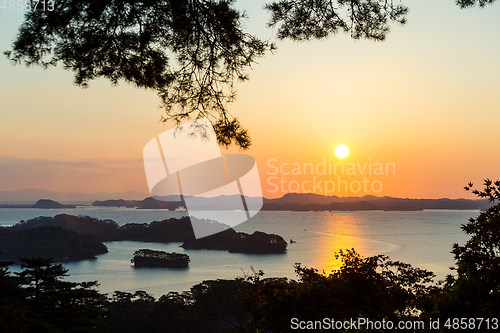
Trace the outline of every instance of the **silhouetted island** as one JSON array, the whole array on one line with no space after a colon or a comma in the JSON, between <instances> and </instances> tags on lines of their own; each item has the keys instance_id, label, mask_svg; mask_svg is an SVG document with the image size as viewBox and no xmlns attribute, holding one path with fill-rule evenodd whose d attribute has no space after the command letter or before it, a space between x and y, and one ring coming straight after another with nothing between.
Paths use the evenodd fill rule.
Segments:
<instances>
[{"instance_id":1,"label":"silhouetted island","mask_svg":"<svg viewBox=\"0 0 500 333\"><path fill-rule=\"evenodd\" d=\"M24 229L47 225L60 227L64 229L70 229L82 233L92 234L95 239L103 242L108 241L120 241L125 240L149 242L182 242L187 238L194 235L189 218L185 217L179 219L173 218L161 221L156 221L149 223L130 223L120 226L114 220L103 220L87 216L77 216L65 214L60 214L53 217L47 217L43 216L20 222L14 225L12 229Z\"/></svg>"},{"instance_id":2,"label":"silhouetted island","mask_svg":"<svg viewBox=\"0 0 500 333\"><path fill-rule=\"evenodd\" d=\"M421 199L399 198L385 196L379 197L371 195L367 195L360 197L348 197L328 196L311 193L287 193L283 197L274 199L264 199L264 203L262 209L264 211L351 211L376 210L395 211L418 211L432 209L445 209L458 210L477 209L484 210L493 205L484 199L475 200L467 199L449 199L445 198L435 199Z\"/></svg>"},{"instance_id":3,"label":"silhouetted island","mask_svg":"<svg viewBox=\"0 0 500 333\"><path fill-rule=\"evenodd\" d=\"M156 198L148 197L143 200L125 200L121 199L117 200L93 201L92 206L103 207L121 207L143 209L163 209L174 210L179 207L185 207L186 205L184 201L165 201L154 199Z\"/></svg>"},{"instance_id":4,"label":"silhouetted island","mask_svg":"<svg viewBox=\"0 0 500 333\"><path fill-rule=\"evenodd\" d=\"M262 211L352 211L375 210L398 211L418 211L426 209L450 209L454 210L475 209L485 210L493 205L484 199L477 200L465 199L414 199L406 198L382 197L367 195L360 197L348 197L328 196L311 193L288 193L280 198L271 199L252 197L246 197L247 204L252 201L256 206L259 202L263 202ZM166 202L149 197L141 201L131 200L118 200L96 201L91 205L95 206L116 207L133 207L141 209L174 209L180 206L186 206L184 202L174 201L167 201L172 198L165 197ZM198 197L190 202L190 209L207 210L234 210L233 206L227 206L228 196L206 198Z\"/></svg>"},{"instance_id":5,"label":"silhouetted island","mask_svg":"<svg viewBox=\"0 0 500 333\"><path fill-rule=\"evenodd\" d=\"M186 249L201 249L224 250L235 253L251 253L255 254L276 253L286 253L287 243L281 236L273 234L268 234L263 232L257 231L250 235L242 232L237 232L231 228L215 234L203 238L186 240L181 246Z\"/></svg>"},{"instance_id":6,"label":"silhouetted island","mask_svg":"<svg viewBox=\"0 0 500 333\"><path fill-rule=\"evenodd\" d=\"M46 199L39 199L36 204L31 207L35 208L52 209L71 208L76 208L76 206L72 205L68 205L62 204L52 200Z\"/></svg>"},{"instance_id":7,"label":"silhouetted island","mask_svg":"<svg viewBox=\"0 0 500 333\"><path fill-rule=\"evenodd\" d=\"M65 205L49 199L39 199L34 205L22 204L20 204L0 205L0 208L20 208L24 209L28 208L47 209L73 209L77 207L73 205Z\"/></svg>"},{"instance_id":8,"label":"silhouetted island","mask_svg":"<svg viewBox=\"0 0 500 333\"><path fill-rule=\"evenodd\" d=\"M96 241L92 235L82 233L53 226L41 226L39 227L26 229L0 228L0 260L16 260L23 257L33 257L54 258L55 261L71 261L89 259L95 259L96 255L108 252L107 247L99 241Z\"/></svg>"},{"instance_id":9,"label":"silhouetted island","mask_svg":"<svg viewBox=\"0 0 500 333\"><path fill-rule=\"evenodd\" d=\"M245 233L237 232L228 226L215 221L203 220L196 221L222 225L218 229L227 229L219 233L196 240L191 224L191 219L197 220L192 217L171 218L166 220L147 223L129 223L122 226L111 220L102 220L86 216L76 216L65 214L60 214L53 217L39 217L20 222L9 228L14 230L27 229L43 226L50 226L73 230L79 233L90 234L97 240L102 242L109 241L131 241L154 242L183 242L182 247L189 249L204 249L225 250L230 252L247 253L286 253L287 242L280 236L257 231L250 235Z\"/></svg>"},{"instance_id":10,"label":"silhouetted island","mask_svg":"<svg viewBox=\"0 0 500 333\"><path fill-rule=\"evenodd\" d=\"M169 267L178 268L187 267L190 261L189 255L174 252L168 253L164 251L159 251L148 249L140 249L134 253L133 257L131 260L135 267Z\"/></svg>"}]
</instances>

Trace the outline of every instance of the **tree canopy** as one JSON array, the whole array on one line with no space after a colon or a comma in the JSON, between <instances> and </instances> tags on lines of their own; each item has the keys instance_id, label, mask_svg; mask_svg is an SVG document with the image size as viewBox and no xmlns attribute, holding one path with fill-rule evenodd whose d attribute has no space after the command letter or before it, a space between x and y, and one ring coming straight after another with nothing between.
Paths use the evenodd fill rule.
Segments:
<instances>
[{"instance_id":1,"label":"tree canopy","mask_svg":"<svg viewBox=\"0 0 500 333\"><path fill-rule=\"evenodd\" d=\"M275 44L245 31L243 24L246 14L235 7L235 0L101 0L67 0L56 1L52 11L28 11L11 50L5 52L6 56L16 64L24 62L27 66L40 65L46 68L62 63L64 69L74 72L74 84L86 88L91 80L103 77L116 84L122 81L143 88L156 90L166 112L161 121L172 121L178 125L187 119L209 117L214 125L219 144L226 147L233 143L245 150L251 145L249 133L229 111L227 105L236 99L235 81L249 80L248 71L258 59L275 50ZM409 10L403 3L394 4L393 0L279 0L264 5L270 14L269 27L277 28L277 38L298 41L326 38L339 32L349 33L353 39L384 40L390 29L390 24L404 24ZM463 8L492 4L496 0L456 0L457 5Z\"/></svg>"},{"instance_id":2,"label":"tree canopy","mask_svg":"<svg viewBox=\"0 0 500 333\"><path fill-rule=\"evenodd\" d=\"M457 5L461 7L459 8L467 8L472 7L478 5L479 7L483 7L488 4L492 4L497 0L456 0Z\"/></svg>"},{"instance_id":3,"label":"tree canopy","mask_svg":"<svg viewBox=\"0 0 500 333\"><path fill-rule=\"evenodd\" d=\"M96 281L77 283L62 280L67 276L68 269L59 264L54 264L51 259L39 258L20 258L22 271L12 276L7 269L13 262L0 262L0 300L0 331L5 332L93 332L100 331L103 325L99 321L105 313L102 303L106 298L95 289L97 285Z\"/></svg>"},{"instance_id":4,"label":"tree canopy","mask_svg":"<svg viewBox=\"0 0 500 333\"><path fill-rule=\"evenodd\" d=\"M452 252L456 263L452 269L457 271L457 276L448 275L444 288L446 293L437 303L437 308L444 317L452 315L459 316L481 317L496 316L500 311L500 189L500 180L493 182L486 178L483 190L472 189L474 184L470 183L464 188L482 198L487 198L491 202L497 203L488 209L481 212L477 218L472 218L465 224L460 227L470 238L464 245L454 244Z\"/></svg>"},{"instance_id":5,"label":"tree canopy","mask_svg":"<svg viewBox=\"0 0 500 333\"><path fill-rule=\"evenodd\" d=\"M342 266L328 275L318 273L317 269L296 266L296 272L299 277L299 282L282 278L261 279L257 276L246 300L246 305L251 315L252 321L258 332L292 332L289 319L294 318L301 320L314 320L333 317L337 319L362 318L393 320L416 320L419 314L427 310L425 296L434 288L428 284L435 278L432 272L412 267L408 264L391 261L388 257L381 255L370 257L363 257L353 249L339 252L335 256L342 261Z\"/></svg>"}]
</instances>

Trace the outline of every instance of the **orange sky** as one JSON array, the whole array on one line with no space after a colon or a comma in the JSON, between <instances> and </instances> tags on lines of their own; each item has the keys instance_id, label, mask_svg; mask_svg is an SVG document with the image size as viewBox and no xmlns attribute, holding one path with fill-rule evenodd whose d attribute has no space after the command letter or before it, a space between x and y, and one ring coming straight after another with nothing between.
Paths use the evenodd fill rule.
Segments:
<instances>
[{"instance_id":1,"label":"orange sky","mask_svg":"<svg viewBox=\"0 0 500 333\"><path fill-rule=\"evenodd\" d=\"M253 144L248 153L257 160L265 197L283 196L282 190L273 192L275 179L301 185L314 179L338 182L338 175L274 175L272 165L331 162L339 162L333 154L335 146L342 143L350 147L351 153L343 164L394 163L395 175L344 175L342 179L354 185L366 181L383 185L378 193L342 191L331 193L339 196L371 194L413 198L472 197L462 189L469 180L479 184L483 178L499 178L500 158L496 124L500 123L500 82L500 44L494 36L500 33L500 4L483 9L461 10L451 1L440 2L421 0L405 2L410 8L407 27L395 26L385 42L353 41L345 34L309 43L278 42L278 51L260 60L250 73L250 81L238 85L238 99L229 109L250 131ZM85 90L72 85L73 75L58 68L45 70L11 65L4 57L0 57L0 190L35 188L68 192L116 192L134 190L147 193L148 189L142 163L142 149L147 142L173 125L158 123L163 112L158 107L159 101L154 92L139 90L124 84L114 88L105 80L96 80ZM248 29L261 37L273 39L273 31L265 28L266 16L259 1L243 1L237 3L249 12ZM0 44L2 51L7 50L22 19L21 13L0 13Z\"/></svg>"}]
</instances>

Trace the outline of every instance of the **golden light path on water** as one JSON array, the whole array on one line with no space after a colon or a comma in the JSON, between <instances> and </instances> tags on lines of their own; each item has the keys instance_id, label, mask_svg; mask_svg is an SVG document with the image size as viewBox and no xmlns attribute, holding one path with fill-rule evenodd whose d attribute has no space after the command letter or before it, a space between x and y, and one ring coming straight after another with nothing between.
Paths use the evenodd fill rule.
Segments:
<instances>
[{"instance_id":1,"label":"golden light path on water","mask_svg":"<svg viewBox=\"0 0 500 333\"><path fill-rule=\"evenodd\" d=\"M317 258L317 267L322 269L326 273L339 269L341 265L340 259L335 258L335 254L341 250L345 250L354 248L356 252L360 254L364 257L382 253L388 253L398 250L397 244L370 239L363 235L363 230L352 214L344 213L342 214L336 214L328 217L326 222L325 231L305 230L308 232L321 235L318 239L318 246L321 250Z\"/></svg>"}]
</instances>

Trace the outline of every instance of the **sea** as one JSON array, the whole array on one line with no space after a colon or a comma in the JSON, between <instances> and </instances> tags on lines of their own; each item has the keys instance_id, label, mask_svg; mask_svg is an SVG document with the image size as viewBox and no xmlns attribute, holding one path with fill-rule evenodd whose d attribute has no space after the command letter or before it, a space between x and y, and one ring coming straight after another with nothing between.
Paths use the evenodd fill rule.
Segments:
<instances>
[{"instance_id":1,"label":"sea","mask_svg":"<svg viewBox=\"0 0 500 333\"><path fill-rule=\"evenodd\" d=\"M455 263L451 251L454 243L464 244L468 238L459 227L479 214L479 210L425 210L420 211L313 211L309 212L281 211L261 211L246 222L233 228L237 231L251 233L259 231L281 235L288 243L287 252L282 254L243 254L214 250L186 250L180 247L181 243L151 243L128 241L104 242L110 252L97 256L97 259L62 263L69 271L66 280L75 282L98 281L98 291L112 295L113 291L134 292L142 289L157 298L171 291L182 292L205 280L230 279L249 276L255 272L264 271L264 277L286 277L290 279L297 279L294 266L311 267L327 273L341 266L335 255L338 251L353 248L363 256L386 255L394 261L402 261L416 267L433 271L438 282L454 272L449 269ZM120 225L131 223L145 223L183 216L187 212L83 206L73 209L38 209L8 208L0 209L0 226L11 226L21 221L40 216L54 216L60 214L84 215L102 219L112 219ZM130 261L135 251L143 248L188 254L190 259L189 268L134 268ZM234 212L216 212L229 220ZM11 271L20 272L20 265L13 265Z\"/></svg>"}]
</instances>

